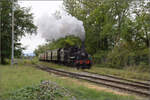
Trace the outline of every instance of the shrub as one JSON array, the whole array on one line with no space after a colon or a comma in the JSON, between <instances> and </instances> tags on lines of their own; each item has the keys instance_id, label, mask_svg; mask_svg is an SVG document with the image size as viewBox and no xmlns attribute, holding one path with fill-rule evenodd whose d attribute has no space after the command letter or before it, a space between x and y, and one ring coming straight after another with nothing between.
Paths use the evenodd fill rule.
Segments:
<instances>
[{"instance_id":1,"label":"shrub","mask_svg":"<svg viewBox=\"0 0 150 100\"><path fill-rule=\"evenodd\" d=\"M113 50L108 52L109 51L105 52L107 51L101 51L95 54L93 57L94 64L101 64L101 66L116 68L123 68L129 66L139 66L148 67L149 63L149 52L148 48L146 49L140 49L136 50L130 49L123 47L115 47Z\"/></svg>"},{"instance_id":2,"label":"shrub","mask_svg":"<svg viewBox=\"0 0 150 100\"><path fill-rule=\"evenodd\" d=\"M44 81L42 82L40 83L42 84L31 86L29 86L18 90L10 94L11 95L10 100L64 100L62 99L68 100L69 98L69 100L73 99L73 97L70 93L70 92L66 90L66 89L59 86L57 84L50 81Z\"/></svg>"},{"instance_id":3,"label":"shrub","mask_svg":"<svg viewBox=\"0 0 150 100\"><path fill-rule=\"evenodd\" d=\"M96 64L105 64L107 55L108 53L108 51L105 51L101 50L99 51L95 54L93 55L92 59L95 65Z\"/></svg>"}]
</instances>

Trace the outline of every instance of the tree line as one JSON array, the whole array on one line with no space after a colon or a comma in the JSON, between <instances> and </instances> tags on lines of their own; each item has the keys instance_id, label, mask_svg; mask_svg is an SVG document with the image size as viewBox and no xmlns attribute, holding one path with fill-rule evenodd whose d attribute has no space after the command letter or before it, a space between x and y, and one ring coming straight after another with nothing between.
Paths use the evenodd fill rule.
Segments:
<instances>
[{"instance_id":1,"label":"tree line","mask_svg":"<svg viewBox=\"0 0 150 100\"><path fill-rule=\"evenodd\" d=\"M93 0L95 1L89 0L64 0L63 4L66 12L71 15L84 22L83 23L86 35L85 42L85 46L88 53L92 55L94 63L98 63L102 65L120 68L127 66L132 66L136 65L137 66L141 65L144 66L148 66L149 62L149 58L150 36L150 2L146 0L141 0L137 1L133 0ZM36 33L37 27L33 23L33 14L31 13L29 8L20 7L19 5L15 3L14 14L15 12L15 55L16 57L21 55L24 48L21 47L21 43L19 41L26 33L31 34ZM1 26L0 30L1 42L1 63L5 64L5 59L10 58L11 52L11 22L12 14L11 16L12 8L12 2L8 0L0 2L0 18ZM49 41L47 44L40 46L35 50L35 54L37 55L45 50L49 50L63 47L67 45L76 45L81 46L81 41L78 37L72 36L67 36L67 37L56 40Z\"/></svg>"},{"instance_id":2,"label":"tree line","mask_svg":"<svg viewBox=\"0 0 150 100\"><path fill-rule=\"evenodd\" d=\"M87 0L64 0L63 5L64 5L64 9L70 14L80 20L83 21L84 26L86 35L85 43L86 47L86 49L93 57L93 61L100 64L113 67L122 68L126 66L148 66L149 62L149 58L150 36L150 2L146 0L138 0L140 1L134 0ZM57 47L58 42L52 42L48 44L52 46L53 47ZM41 49L45 46L41 46L40 49ZM72 40L70 37L70 41ZM38 50L37 48L36 53Z\"/></svg>"},{"instance_id":3,"label":"tree line","mask_svg":"<svg viewBox=\"0 0 150 100\"><path fill-rule=\"evenodd\" d=\"M148 66L149 62L149 58L150 36L150 2L146 0L138 0L140 1L134 0L93 0L95 1L87 0L64 0L64 6L66 11L73 16L83 21L86 34L86 39L85 41L86 45L86 49L89 53L93 55L95 62L103 64L114 67L118 67L131 66L137 65Z\"/></svg>"}]
</instances>

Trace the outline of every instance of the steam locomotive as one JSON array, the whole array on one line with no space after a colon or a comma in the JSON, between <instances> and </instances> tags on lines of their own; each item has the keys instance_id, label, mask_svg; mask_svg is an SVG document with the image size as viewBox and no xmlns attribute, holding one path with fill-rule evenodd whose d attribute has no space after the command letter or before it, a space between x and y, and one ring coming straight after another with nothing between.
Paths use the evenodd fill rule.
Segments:
<instances>
[{"instance_id":1,"label":"steam locomotive","mask_svg":"<svg viewBox=\"0 0 150 100\"><path fill-rule=\"evenodd\" d=\"M90 69L92 64L90 55L86 52L86 50L82 48L78 48L77 46L70 46L72 47L58 48L60 49L50 50L45 52L39 55L39 60L42 61L52 62L62 64L73 67L76 67L78 70L79 68L86 69Z\"/></svg>"}]
</instances>

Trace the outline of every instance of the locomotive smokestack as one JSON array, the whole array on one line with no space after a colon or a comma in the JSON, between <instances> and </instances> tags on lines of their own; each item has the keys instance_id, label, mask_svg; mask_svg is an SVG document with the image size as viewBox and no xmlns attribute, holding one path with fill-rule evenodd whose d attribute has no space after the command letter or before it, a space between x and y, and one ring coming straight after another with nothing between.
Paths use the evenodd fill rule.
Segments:
<instances>
[{"instance_id":1,"label":"locomotive smokestack","mask_svg":"<svg viewBox=\"0 0 150 100\"><path fill-rule=\"evenodd\" d=\"M81 46L82 50L85 50L85 41L82 41L82 45Z\"/></svg>"}]
</instances>

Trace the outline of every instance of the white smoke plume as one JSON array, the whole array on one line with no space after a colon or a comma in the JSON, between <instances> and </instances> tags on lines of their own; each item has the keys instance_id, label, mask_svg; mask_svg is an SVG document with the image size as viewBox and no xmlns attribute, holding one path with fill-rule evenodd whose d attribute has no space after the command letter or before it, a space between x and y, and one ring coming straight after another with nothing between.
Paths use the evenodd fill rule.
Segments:
<instances>
[{"instance_id":1,"label":"white smoke plume","mask_svg":"<svg viewBox=\"0 0 150 100\"><path fill-rule=\"evenodd\" d=\"M63 12L64 13L56 13L49 16L48 14L44 14L39 20L38 25L39 29L38 27L40 34L41 32L41 36L47 40L51 40L55 39L56 40L62 37L68 36L69 35L73 35L79 37L83 42L85 38L85 33L84 29L83 22L74 17Z\"/></svg>"}]
</instances>

